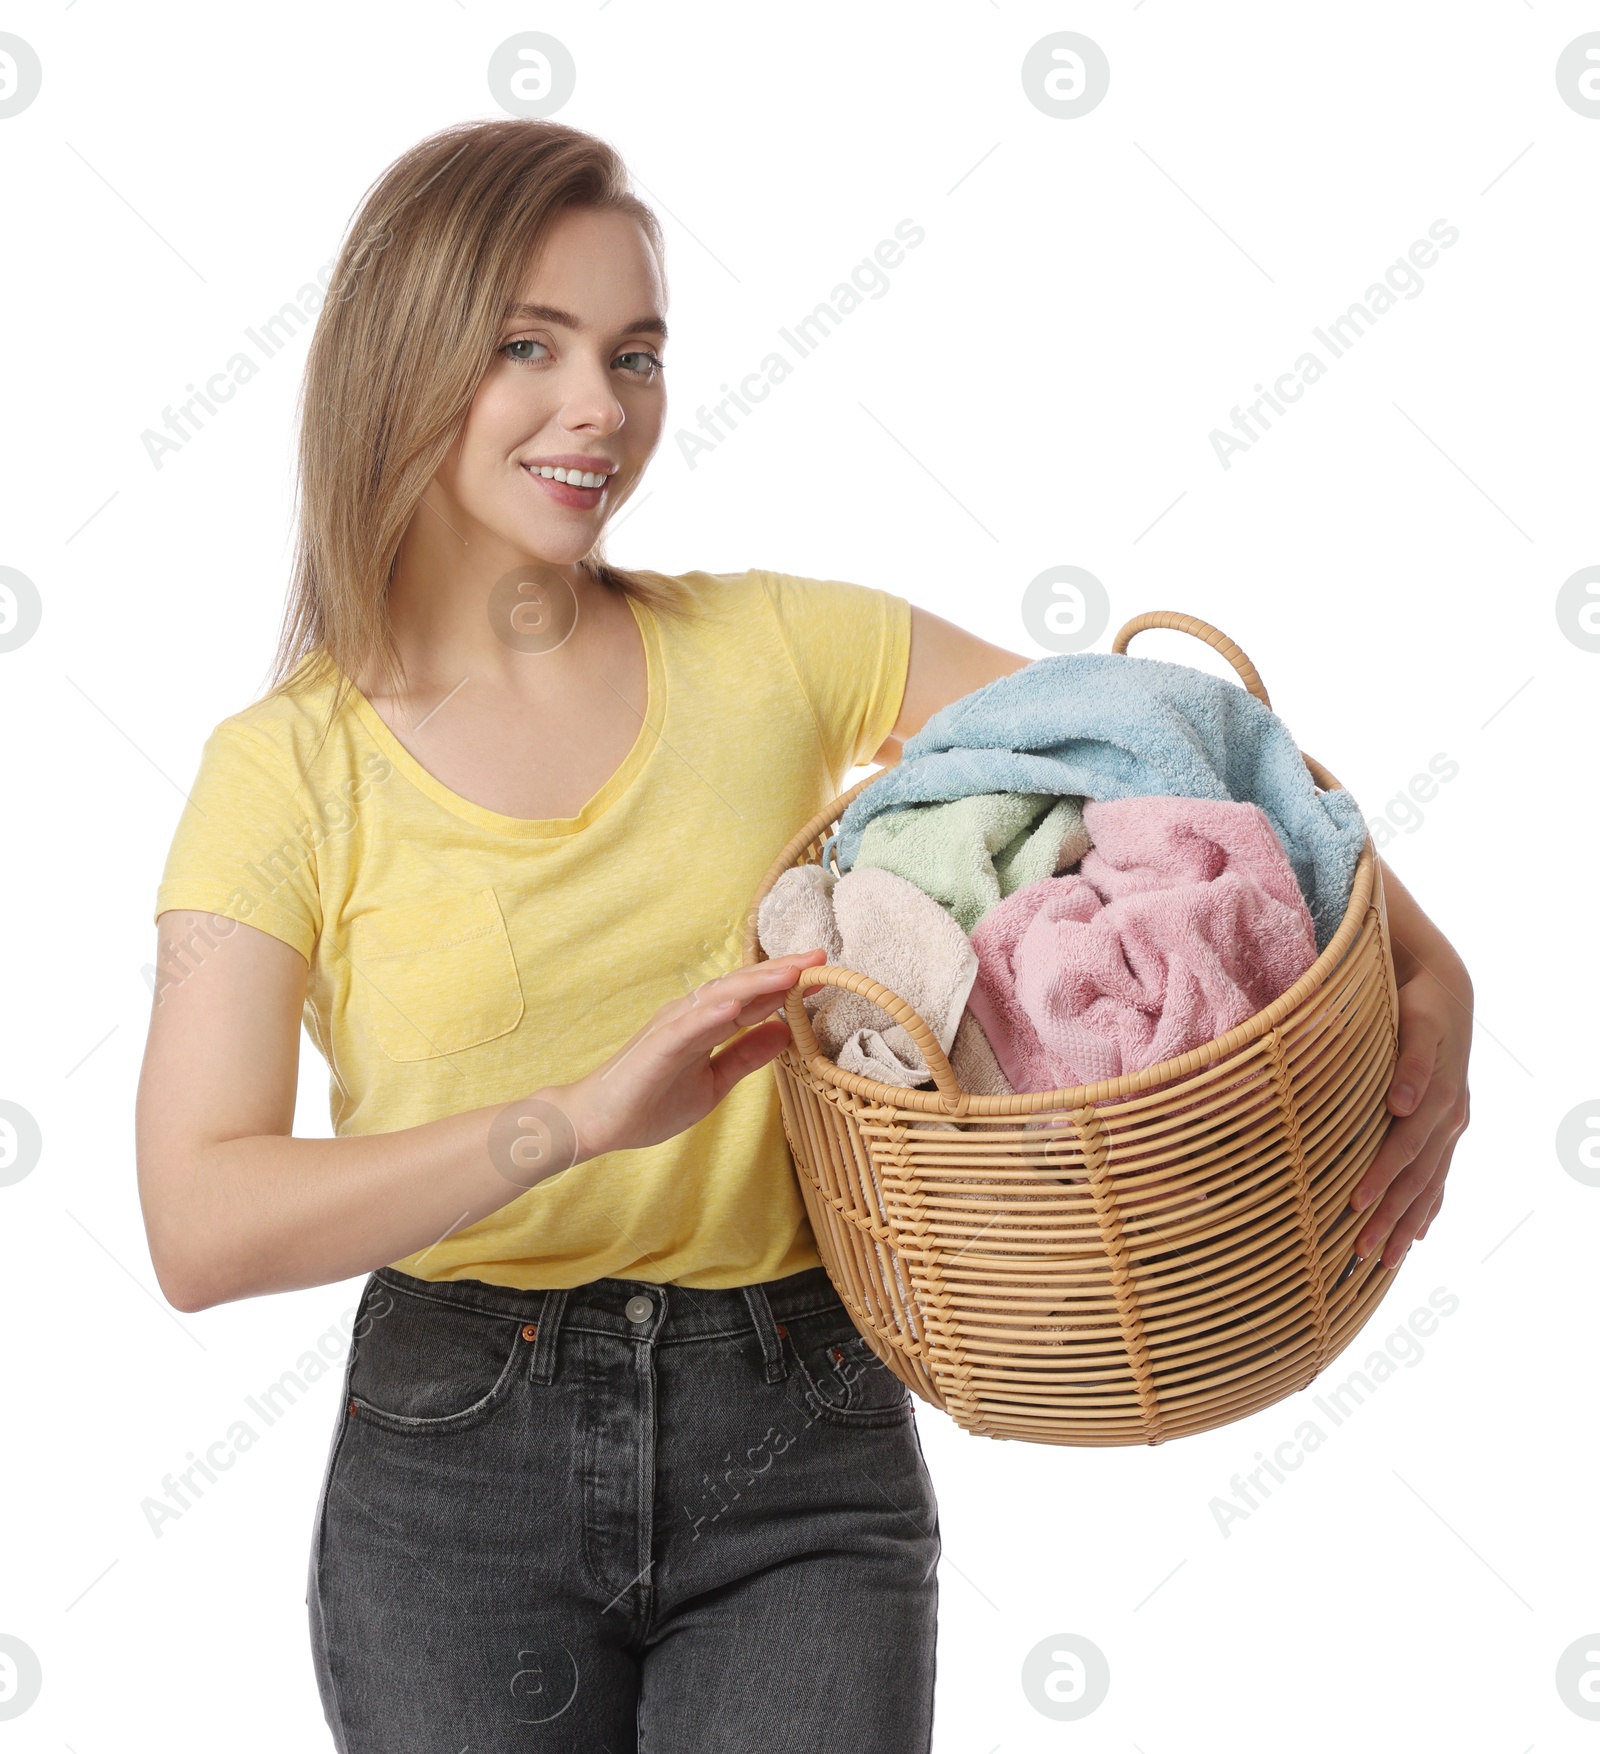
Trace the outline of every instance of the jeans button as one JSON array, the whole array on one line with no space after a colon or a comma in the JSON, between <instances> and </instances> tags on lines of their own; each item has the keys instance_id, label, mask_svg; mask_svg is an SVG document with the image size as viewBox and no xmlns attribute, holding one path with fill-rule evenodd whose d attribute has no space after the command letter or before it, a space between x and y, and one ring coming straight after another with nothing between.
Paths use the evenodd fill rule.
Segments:
<instances>
[{"instance_id":1,"label":"jeans button","mask_svg":"<svg viewBox=\"0 0 1600 1754\"><path fill-rule=\"evenodd\" d=\"M635 1295L627 1301L624 1312L631 1322L641 1324L649 1321L655 1312L655 1306L649 1297L642 1295Z\"/></svg>"}]
</instances>

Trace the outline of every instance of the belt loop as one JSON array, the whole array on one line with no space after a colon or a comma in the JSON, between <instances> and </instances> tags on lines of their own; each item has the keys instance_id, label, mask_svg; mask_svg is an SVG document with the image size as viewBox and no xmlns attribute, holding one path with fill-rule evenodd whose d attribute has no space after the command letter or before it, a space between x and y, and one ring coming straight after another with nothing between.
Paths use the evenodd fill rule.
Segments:
<instances>
[{"instance_id":1,"label":"belt loop","mask_svg":"<svg viewBox=\"0 0 1600 1754\"><path fill-rule=\"evenodd\" d=\"M559 1334L569 1294L567 1288L545 1290L537 1327L537 1334L529 1374L531 1380L547 1385L552 1381L555 1373Z\"/></svg>"},{"instance_id":2,"label":"belt loop","mask_svg":"<svg viewBox=\"0 0 1600 1754\"><path fill-rule=\"evenodd\" d=\"M769 1383L777 1383L786 1379L788 1369L776 1323L764 1288L759 1283L741 1287L749 1309L754 1327L761 1344L764 1363L764 1380Z\"/></svg>"}]
</instances>

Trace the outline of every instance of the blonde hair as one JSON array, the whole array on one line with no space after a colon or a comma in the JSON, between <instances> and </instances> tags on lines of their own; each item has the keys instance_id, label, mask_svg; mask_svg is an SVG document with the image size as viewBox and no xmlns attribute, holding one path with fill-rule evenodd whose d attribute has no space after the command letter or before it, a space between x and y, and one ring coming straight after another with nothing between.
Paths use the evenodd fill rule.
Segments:
<instances>
[{"instance_id":1,"label":"blonde hair","mask_svg":"<svg viewBox=\"0 0 1600 1754\"><path fill-rule=\"evenodd\" d=\"M390 579L403 534L462 424L530 260L562 212L576 208L621 211L638 221L660 261L664 242L655 214L632 192L624 163L609 143L550 120L507 119L452 125L401 154L370 189L343 243L310 346L301 393L298 456L298 527L292 578L268 692L331 678L334 664L346 680L371 671L399 693L405 674L386 611ZM580 564L602 585L670 613L677 606L665 581L607 565L599 543Z\"/></svg>"}]
</instances>

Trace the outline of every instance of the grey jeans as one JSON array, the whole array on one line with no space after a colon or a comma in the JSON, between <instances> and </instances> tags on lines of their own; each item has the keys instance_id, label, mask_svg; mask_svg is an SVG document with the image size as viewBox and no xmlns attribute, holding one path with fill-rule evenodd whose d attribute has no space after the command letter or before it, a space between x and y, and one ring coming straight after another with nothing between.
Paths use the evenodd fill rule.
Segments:
<instances>
[{"instance_id":1,"label":"grey jeans","mask_svg":"<svg viewBox=\"0 0 1600 1754\"><path fill-rule=\"evenodd\" d=\"M521 1292L472 1280L429 1283L385 1267L371 1276L362 1297L312 1541L308 1599L317 1685L340 1754L788 1754L926 1754L931 1742L939 1536L936 1504L907 1391L869 1349L820 1268L737 1290L700 1290L607 1278L567 1290Z\"/></svg>"}]
</instances>

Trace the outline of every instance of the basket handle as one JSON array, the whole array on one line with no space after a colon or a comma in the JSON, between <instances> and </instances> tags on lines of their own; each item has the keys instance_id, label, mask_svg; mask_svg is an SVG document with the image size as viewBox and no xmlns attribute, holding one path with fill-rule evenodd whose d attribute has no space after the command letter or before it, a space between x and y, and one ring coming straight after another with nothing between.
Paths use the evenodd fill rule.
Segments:
<instances>
[{"instance_id":1,"label":"basket handle","mask_svg":"<svg viewBox=\"0 0 1600 1754\"><path fill-rule=\"evenodd\" d=\"M1247 690L1270 710L1271 704L1266 688L1255 666L1239 646L1219 630L1201 619L1181 612L1153 611L1133 617L1121 628L1112 644L1113 654L1123 654L1135 634L1148 628L1170 628L1190 634L1217 650L1233 667Z\"/></svg>"},{"instance_id":2,"label":"basket handle","mask_svg":"<svg viewBox=\"0 0 1600 1754\"><path fill-rule=\"evenodd\" d=\"M951 1113L964 1108L966 1097L939 1042L917 1011L891 990L869 977L856 971L829 964L804 968L785 995L784 1009L794 1042L804 1060L825 1060L803 1003L804 992L817 986L832 985L858 994L887 1011L908 1033L922 1055L939 1092Z\"/></svg>"}]
</instances>

